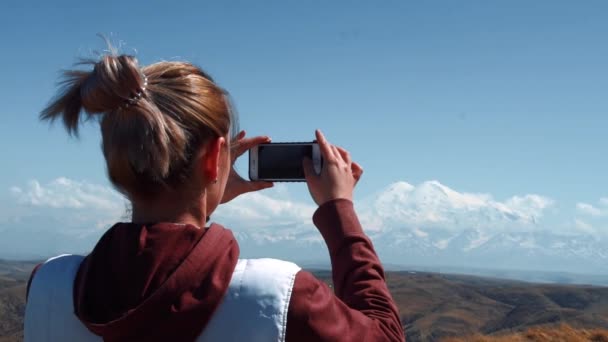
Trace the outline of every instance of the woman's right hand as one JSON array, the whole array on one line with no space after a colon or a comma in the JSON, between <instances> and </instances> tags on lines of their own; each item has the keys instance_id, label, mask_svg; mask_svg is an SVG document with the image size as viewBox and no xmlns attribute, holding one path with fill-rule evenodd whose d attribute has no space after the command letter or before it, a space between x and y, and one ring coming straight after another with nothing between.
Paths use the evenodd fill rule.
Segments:
<instances>
[{"instance_id":1,"label":"woman's right hand","mask_svg":"<svg viewBox=\"0 0 608 342\"><path fill-rule=\"evenodd\" d=\"M310 159L304 159L304 171L308 188L313 199L319 206L329 201L336 199L346 199L352 201L354 188L364 172L360 165L352 161L349 153L345 150L341 148L330 144L318 129L316 135L317 140L323 160L323 166L319 175L317 175Z\"/></svg>"}]
</instances>

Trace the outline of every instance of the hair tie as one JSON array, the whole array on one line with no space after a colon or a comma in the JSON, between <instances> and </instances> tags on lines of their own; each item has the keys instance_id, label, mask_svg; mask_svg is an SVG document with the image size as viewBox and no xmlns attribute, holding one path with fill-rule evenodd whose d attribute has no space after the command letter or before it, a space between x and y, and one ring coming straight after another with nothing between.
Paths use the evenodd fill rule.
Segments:
<instances>
[{"instance_id":1,"label":"hair tie","mask_svg":"<svg viewBox=\"0 0 608 342\"><path fill-rule=\"evenodd\" d=\"M132 106L138 103L138 102L142 97L145 91L148 84L148 80L146 76L142 74L142 75L144 82L142 87L140 87L134 95L128 99L127 99L123 105L118 108L120 109L126 109L130 106Z\"/></svg>"}]
</instances>

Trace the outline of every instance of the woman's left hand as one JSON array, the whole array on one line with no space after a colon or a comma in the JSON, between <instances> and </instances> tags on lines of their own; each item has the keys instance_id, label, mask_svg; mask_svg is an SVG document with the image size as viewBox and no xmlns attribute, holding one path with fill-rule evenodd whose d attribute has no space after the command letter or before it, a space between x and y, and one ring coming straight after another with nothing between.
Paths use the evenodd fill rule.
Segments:
<instances>
[{"instance_id":1,"label":"woman's left hand","mask_svg":"<svg viewBox=\"0 0 608 342\"><path fill-rule=\"evenodd\" d=\"M231 168L230 172L221 202L222 204L228 202L242 194L265 189L273 186L273 182L257 181L249 181L244 179L238 174L234 168L234 164L237 158L244 154L248 150L262 143L268 143L272 140L266 136L260 136L249 138L245 138L246 132L242 130L237 136L231 151Z\"/></svg>"}]
</instances>

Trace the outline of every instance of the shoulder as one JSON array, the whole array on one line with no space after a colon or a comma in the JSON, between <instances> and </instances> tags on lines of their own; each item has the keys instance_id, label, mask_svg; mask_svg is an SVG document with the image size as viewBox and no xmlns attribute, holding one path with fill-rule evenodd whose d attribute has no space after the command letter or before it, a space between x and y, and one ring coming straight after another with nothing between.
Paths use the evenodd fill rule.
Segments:
<instances>
[{"instance_id":1,"label":"shoulder","mask_svg":"<svg viewBox=\"0 0 608 342\"><path fill-rule=\"evenodd\" d=\"M280 287L288 287L290 293L293 286L296 274L300 271L300 267L294 263L277 259L265 258L260 259L239 259L235 268L233 275L233 280L231 283L231 287L246 285L248 288L257 288L261 290L274 288L276 290Z\"/></svg>"},{"instance_id":2,"label":"shoulder","mask_svg":"<svg viewBox=\"0 0 608 342\"><path fill-rule=\"evenodd\" d=\"M50 258L39 266L36 273L41 273L45 271L64 271L71 270L75 267L77 268L82 262L85 257L80 255L64 254Z\"/></svg>"},{"instance_id":3,"label":"shoulder","mask_svg":"<svg viewBox=\"0 0 608 342\"><path fill-rule=\"evenodd\" d=\"M289 310L291 316L305 316L309 313L311 305L316 305L313 303L322 303L320 302L330 303L334 296L332 288L325 282L317 278L316 276L309 272L301 270L296 275L293 287Z\"/></svg>"},{"instance_id":4,"label":"shoulder","mask_svg":"<svg viewBox=\"0 0 608 342\"><path fill-rule=\"evenodd\" d=\"M271 272L299 271L301 268L296 264L292 262L277 259L269 258L261 258L257 259L239 259L235 271L239 269L246 270L256 270L273 273Z\"/></svg>"},{"instance_id":5,"label":"shoulder","mask_svg":"<svg viewBox=\"0 0 608 342\"><path fill-rule=\"evenodd\" d=\"M239 259L235 268L227 291L220 305L198 341L264 341L273 340L284 341L286 331L288 307L296 274L300 271L300 267L291 262L275 259L265 258L261 259ZM239 322L239 329L234 329L234 321Z\"/></svg>"},{"instance_id":6,"label":"shoulder","mask_svg":"<svg viewBox=\"0 0 608 342\"><path fill-rule=\"evenodd\" d=\"M42 283L47 284L55 279L55 280L63 278L67 276L69 278L74 276L83 260L86 257L79 255L64 254L49 259L43 263L37 265L32 272L32 273L28 282L28 296L32 287L36 283Z\"/></svg>"}]
</instances>

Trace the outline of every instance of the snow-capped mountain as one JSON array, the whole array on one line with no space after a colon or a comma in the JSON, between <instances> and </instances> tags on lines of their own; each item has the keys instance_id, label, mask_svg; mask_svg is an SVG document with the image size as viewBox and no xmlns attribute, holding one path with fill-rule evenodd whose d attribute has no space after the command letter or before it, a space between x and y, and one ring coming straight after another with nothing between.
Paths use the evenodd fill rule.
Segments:
<instances>
[{"instance_id":1,"label":"snow-capped mountain","mask_svg":"<svg viewBox=\"0 0 608 342\"><path fill-rule=\"evenodd\" d=\"M393 265L473 267L492 269L505 269L559 271L608 274L608 241L591 236L575 237L546 232L489 233L476 230L468 230L460 232L438 231L426 232L419 230L402 231L394 229L386 232L370 234L376 250L383 261ZM272 256L296 260L306 260L323 261L328 257L321 241L312 239L300 240L296 238L287 240L265 241L254 238L247 234L240 233L236 236L244 253L253 256Z\"/></svg>"},{"instance_id":2,"label":"snow-capped mountain","mask_svg":"<svg viewBox=\"0 0 608 342\"><path fill-rule=\"evenodd\" d=\"M416 186L403 182L395 183L357 204L357 210L364 227L374 244L383 261L395 265L460 266L498 269L544 270L598 273L608 273L608 241L605 237L577 232L556 232L540 225L544 210L552 205L551 199L536 195L528 195L499 201L486 194L459 193L436 181L429 181ZM326 253L317 232L308 223L293 228L289 239L278 230L261 230L237 235L244 253L259 256L270 251L277 256L294 260L309 260L326 258ZM259 238L271 234L272 238Z\"/></svg>"},{"instance_id":3,"label":"snow-capped mountain","mask_svg":"<svg viewBox=\"0 0 608 342\"><path fill-rule=\"evenodd\" d=\"M383 262L393 265L474 267L498 269L546 270L608 274L608 238L584 223L577 227L574 219L572 229L556 230L547 223L546 217L552 215L553 201L546 197L530 194L499 200L488 194L458 192L435 180L415 185L404 182L397 182L356 203L356 209L365 231L370 237ZM120 219L123 205L118 194L101 186L62 178L46 184L32 182L26 187L15 187L12 191L24 214L12 218L0 217L0 258L41 258L60 253L81 253L90 250L107 227ZM328 264L328 254L321 236L312 223L311 218L315 208L311 203L293 201L285 187L277 186L274 190L244 195L221 207L211 218L232 229L239 242L243 257L277 257L289 260Z\"/></svg>"}]
</instances>

